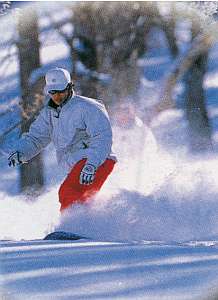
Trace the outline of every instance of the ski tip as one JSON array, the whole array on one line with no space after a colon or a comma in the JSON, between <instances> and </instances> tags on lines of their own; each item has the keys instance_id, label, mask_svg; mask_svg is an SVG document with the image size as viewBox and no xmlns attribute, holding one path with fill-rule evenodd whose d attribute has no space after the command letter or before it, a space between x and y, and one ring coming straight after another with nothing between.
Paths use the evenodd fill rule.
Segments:
<instances>
[{"instance_id":1,"label":"ski tip","mask_svg":"<svg viewBox=\"0 0 218 300\"><path fill-rule=\"evenodd\" d=\"M49 233L49 234L45 236L43 240L74 240L87 239L89 238L80 235L69 232L61 231L54 231L56 232Z\"/></svg>"}]
</instances>

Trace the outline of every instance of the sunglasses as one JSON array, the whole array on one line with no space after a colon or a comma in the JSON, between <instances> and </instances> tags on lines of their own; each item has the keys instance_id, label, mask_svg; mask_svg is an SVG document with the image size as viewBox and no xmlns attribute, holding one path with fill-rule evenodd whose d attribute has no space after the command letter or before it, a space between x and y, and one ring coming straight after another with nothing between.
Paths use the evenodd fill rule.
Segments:
<instances>
[{"instance_id":1,"label":"sunglasses","mask_svg":"<svg viewBox=\"0 0 218 300\"><path fill-rule=\"evenodd\" d=\"M65 89L63 90L52 90L48 91L49 94L54 95L59 93L63 93L67 90Z\"/></svg>"}]
</instances>

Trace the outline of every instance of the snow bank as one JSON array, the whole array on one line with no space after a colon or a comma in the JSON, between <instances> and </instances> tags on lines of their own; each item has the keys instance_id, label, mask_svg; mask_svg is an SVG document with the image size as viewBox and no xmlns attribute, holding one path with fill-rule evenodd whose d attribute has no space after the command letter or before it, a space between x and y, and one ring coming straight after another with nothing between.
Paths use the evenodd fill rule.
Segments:
<instances>
[{"instance_id":1,"label":"snow bank","mask_svg":"<svg viewBox=\"0 0 218 300\"><path fill-rule=\"evenodd\" d=\"M7 195L3 193L0 193L0 239L10 239L17 240L26 239L24 240L42 238L46 235L45 234L53 230L55 224L58 224L59 213L58 208L58 204L56 200L56 191L54 188L53 190L44 194L36 201L28 201L24 197L12 196Z\"/></svg>"}]
</instances>

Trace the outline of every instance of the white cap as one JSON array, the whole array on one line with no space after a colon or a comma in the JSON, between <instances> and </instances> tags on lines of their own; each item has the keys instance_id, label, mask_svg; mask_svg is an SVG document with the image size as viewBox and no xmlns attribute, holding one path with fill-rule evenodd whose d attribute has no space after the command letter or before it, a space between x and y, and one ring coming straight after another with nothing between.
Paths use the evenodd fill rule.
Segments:
<instances>
[{"instance_id":1,"label":"white cap","mask_svg":"<svg viewBox=\"0 0 218 300\"><path fill-rule=\"evenodd\" d=\"M51 90L64 90L71 81L71 77L69 72L65 69L61 68L55 68L50 70L46 73L45 79L46 81L45 89L44 89L46 94L47 93Z\"/></svg>"}]
</instances>

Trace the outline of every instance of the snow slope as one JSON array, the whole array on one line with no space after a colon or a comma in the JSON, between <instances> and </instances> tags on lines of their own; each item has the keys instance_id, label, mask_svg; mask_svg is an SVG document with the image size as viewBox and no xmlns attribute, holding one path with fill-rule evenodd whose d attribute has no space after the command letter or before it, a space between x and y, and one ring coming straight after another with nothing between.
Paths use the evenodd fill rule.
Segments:
<instances>
[{"instance_id":1,"label":"snow slope","mask_svg":"<svg viewBox=\"0 0 218 300\"><path fill-rule=\"evenodd\" d=\"M2 299L37 299L41 300L50 299L120 299L147 299L151 300L160 299L184 300L193 299L206 299L209 287L214 288L213 284L218 277L218 242L195 245L181 245L146 242L136 243L119 243L92 241L81 242L33 241L22 241L20 242L1 242L1 284L3 284Z\"/></svg>"}]
</instances>

